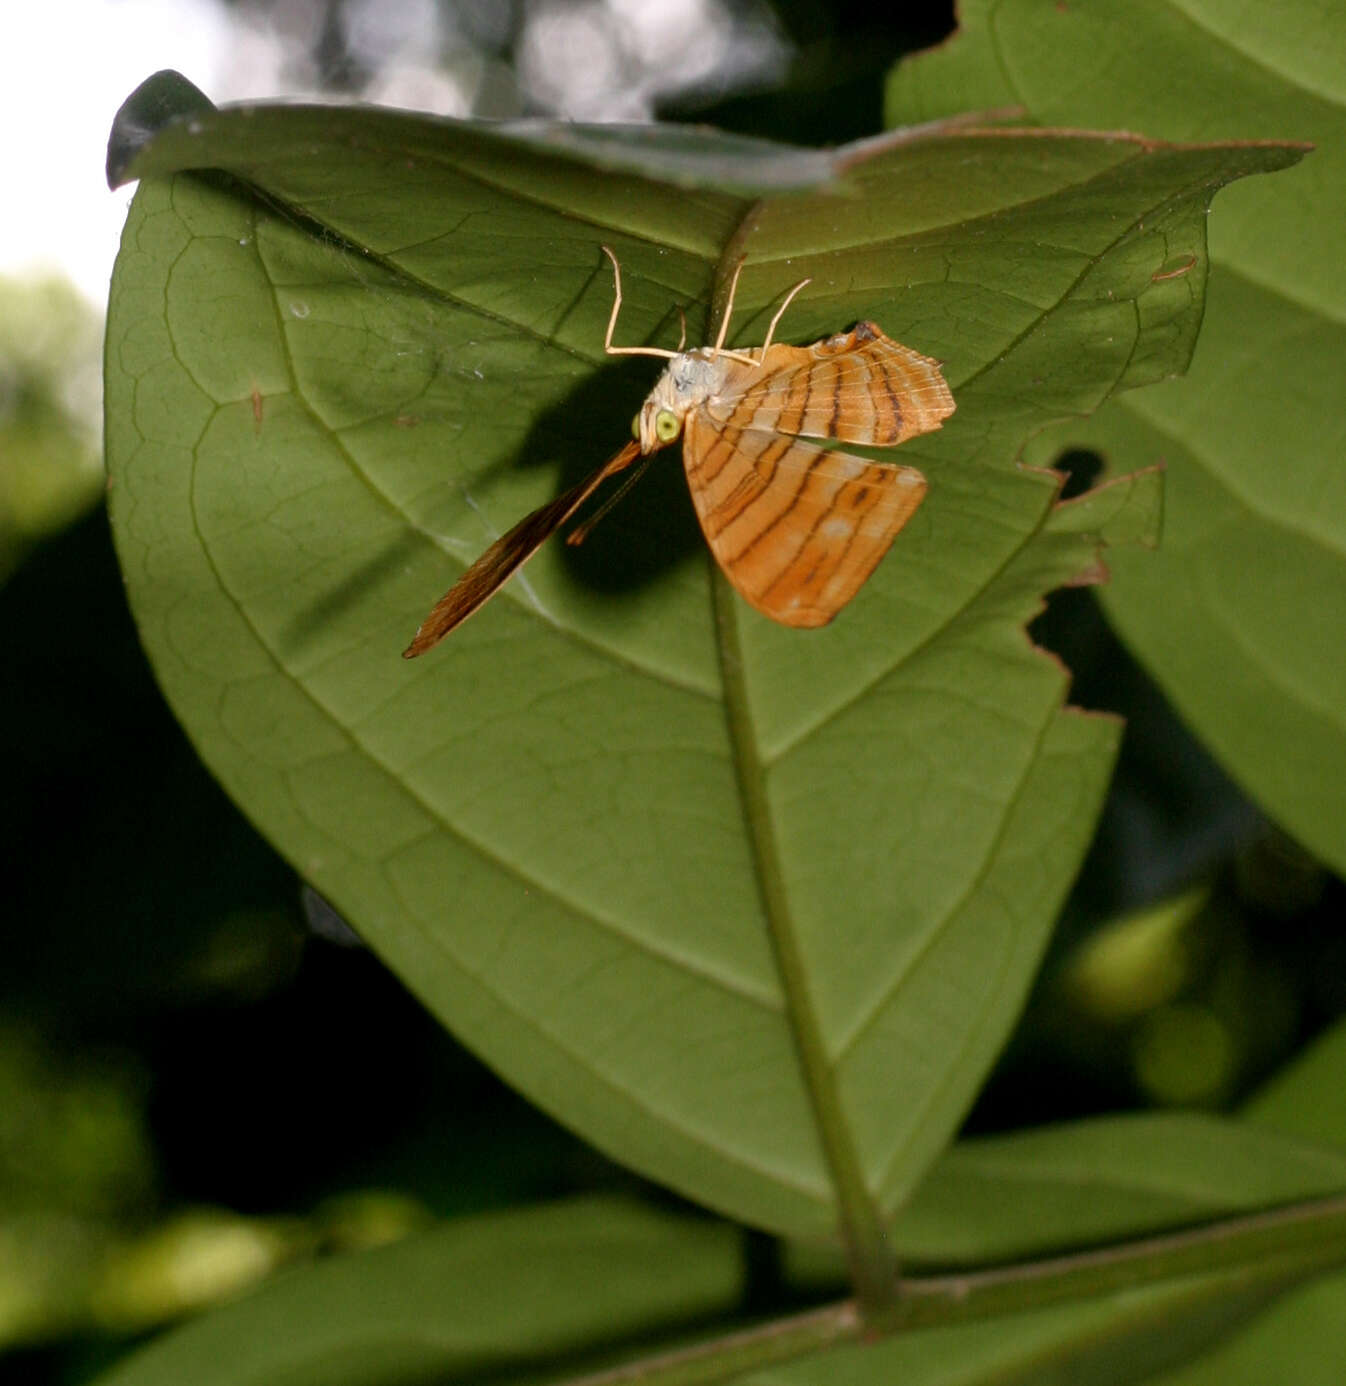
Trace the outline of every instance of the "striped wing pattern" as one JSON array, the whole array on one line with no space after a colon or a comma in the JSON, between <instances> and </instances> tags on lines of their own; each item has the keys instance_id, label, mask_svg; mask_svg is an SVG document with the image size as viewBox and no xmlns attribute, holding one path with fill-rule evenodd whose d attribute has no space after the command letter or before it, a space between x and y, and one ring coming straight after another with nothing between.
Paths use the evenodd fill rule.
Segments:
<instances>
[{"instance_id":1,"label":"striped wing pattern","mask_svg":"<svg viewBox=\"0 0 1346 1386\"><path fill-rule=\"evenodd\" d=\"M706 402L709 415L718 423L877 446L893 446L935 429L954 411L954 400L937 362L891 339L871 322L861 322L853 329L802 348L780 344L770 347L759 365L734 362L719 397Z\"/></svg>"},{"instance_id":2,"label":"striped wing pattern","mask_svg":"<svg viewBox=\"0 0 1346 1386\"><path fill-rule=\"evenodd\" d=\"M704 409L690 413L685 425L684 458L690 489L707 543L736 589L759 612L789 627L816 627L826 624L854 596L922 500L927 489L924 477L914 468L872 462L779 433L716 426Z\"/></svg>"},{"instance_id":3,"label":"striped wing pattern","mask_svg":"<svg viewBox=\"0 0 1346 1386\"><path fill-rule=\"evenodd\" d=\"M936 362L886 337L875 325L863 321L853 330L806 347L772 346L758 365L735 361L719 393L688 414L684 427L684 463L693 500L708 544L737 591L760 612L789 627L815 627L828 623L857 593L928 490L924 477L915 468L871 461L803 441L807 436L888 447L939 427L955 405Z\"/></svg>"},{"instance_id":4,"label":"striped wing pattern","mask_svg":"<svg viewBox=\"0 0 1346 1386\"><path fill-rule=\"evenodd\" d=\"M937 362L890 339L872 322L860 322L854 329L803 347L773 344L754 362L726 356L724 376L709 399L671 402L683 421L685 470L702 529L719 564L741 595L760 612L789 627L824 626L855 595L924 497L927 482L915 468L867 460L803 440L817 438L888 447L937 428L956 406ZM413 658L429 649L486 602L553 532L571 517L604 479L627 468L643 454L633 441L583 482L529 515L487 549L432 609L403 655Z\"/></svg>"}]
</instances>

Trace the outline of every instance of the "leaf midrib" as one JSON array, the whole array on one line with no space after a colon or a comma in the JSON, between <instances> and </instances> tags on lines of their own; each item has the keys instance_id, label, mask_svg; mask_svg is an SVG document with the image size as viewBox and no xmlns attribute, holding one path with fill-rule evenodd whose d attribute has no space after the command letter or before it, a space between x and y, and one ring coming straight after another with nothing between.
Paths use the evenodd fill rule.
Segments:
<instances>
[{"instance_id":1,"label":"leaf midrib","mask_svg":"<svg viewBox=\"0 0 1346 1386\"><path fill-rule=\"evenodd\" d=\"M896 1259L881 1212L865 1180L862 1160L837 1084L837 1070L828 1055L821 1023L808 983L808 970L800 948L766 786L767 769L756 740L739 638L740 602L725 576L716 566L711 576L711 604L724 693L726 725L751 863L784 999L784 1014L799 1064L801 1081L814 1116L816 1133L832 1183L840 1234L846 1246L859 1297L873 1308L882 1308L896 1289Z\"/></svg>"}]
</instances>

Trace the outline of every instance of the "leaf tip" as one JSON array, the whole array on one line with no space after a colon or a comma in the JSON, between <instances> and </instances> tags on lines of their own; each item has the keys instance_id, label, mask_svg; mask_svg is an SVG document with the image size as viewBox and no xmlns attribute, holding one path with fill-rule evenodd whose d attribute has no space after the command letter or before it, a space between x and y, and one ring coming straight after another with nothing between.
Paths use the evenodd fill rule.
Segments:
<instances>
[{"instance_id":1,"label":"leaf tip","mask_svg":"<svg viewBox=\"0 0 1346 1386\"><path fill-rule=\"evenodd\" d=\"M109 187L114 190L129 179L129 170L136 157L162 128L173 122L213 112L216 108L206 95L183 75L172 69L162 69L146 79L125 100L113 120L107 147L106 174Z\"/></svg>"}]
</instances>

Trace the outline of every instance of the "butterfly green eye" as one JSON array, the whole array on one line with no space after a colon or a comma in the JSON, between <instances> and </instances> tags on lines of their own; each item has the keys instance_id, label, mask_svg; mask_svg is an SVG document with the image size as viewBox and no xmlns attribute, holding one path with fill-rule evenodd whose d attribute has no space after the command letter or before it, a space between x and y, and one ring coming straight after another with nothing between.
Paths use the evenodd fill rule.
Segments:
<instances>
[{"instance_id":1,"label":"butterfly green eye","mask_svg":"<svg viewBox=\"0 0 1346 1386\"><path fill-rule=\"evenodd\" d=\"M668 410L660 410L655 417L655 434L659 441L667 444L676 439L681 430L681 423L677 415Z\"/></svg>"}]
</instances>

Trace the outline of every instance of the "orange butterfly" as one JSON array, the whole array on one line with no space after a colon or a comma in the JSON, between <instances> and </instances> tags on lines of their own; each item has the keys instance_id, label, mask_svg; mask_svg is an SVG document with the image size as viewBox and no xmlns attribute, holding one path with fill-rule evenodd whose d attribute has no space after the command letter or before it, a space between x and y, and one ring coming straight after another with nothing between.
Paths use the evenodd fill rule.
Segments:
<instances>
[{"instance_id":1,"label":"orange butterfly","mask_svg":"<svg viewBox=\"0 0 1346 1386\"><path fill-rule=\"evenodd\" d=\"M890 447L940 427L956 406L937 362L889 338L871 321L803 348L771 343L782 313L809 279L793 286L773 318L762 347L744 351L724 348L741 261L735 271L716 344L688 351L611 345L622 297L618 258L604 245L614 270L614 302L603 347L607 354L656 356L670 361L633 422L634 439L580 484L529 515L486 550L434 606L403 655L410 659L432 647L483 604L607 479L683 436L684 464L694 506L713 555L739 594L761 613L794 628L826 625L857 592L927 493L926 480L915 468L867 460L803 440L811 437ZM568 537L578 543L592 526L592 521Z\"/></svg>"}]
</instances>

